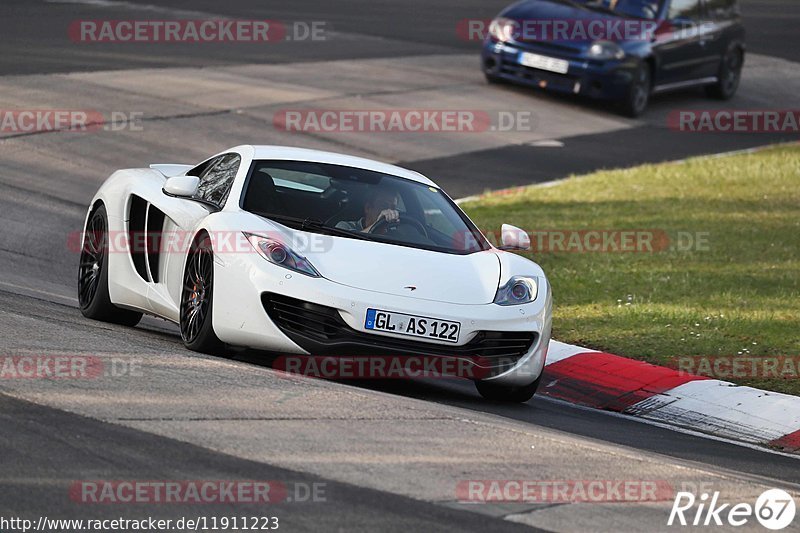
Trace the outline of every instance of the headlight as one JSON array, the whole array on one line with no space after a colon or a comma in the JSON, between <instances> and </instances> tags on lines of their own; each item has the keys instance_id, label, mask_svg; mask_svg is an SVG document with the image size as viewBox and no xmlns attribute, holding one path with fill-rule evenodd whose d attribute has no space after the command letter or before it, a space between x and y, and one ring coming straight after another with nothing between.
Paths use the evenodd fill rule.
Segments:
<instances>
[{"instance_id":1,"label":"headlight","mask_svg":"<svg viewBox=\"0 0 800 533\"><path fill-rule=\"evenodd\" d=\"M538 293L538 284L536 278L520 276L513 276L507 283L498 289L494 303L500 305L517 305L531 302L536 300Z\"/></svg>"},{"instance_id":2,"label":"headlight","mask_svg":"<svg viewBox=\"0 0 800 533\"><path fill-rule=\"evenodd\" d=\"M613 59L622 60L625 56L625 52L620 46L613 42L609 41L595 41L590 47L588 51L589 56L594 59L608 60Z\"/></svg>"},{"instance_id":3,"label":"headlight","mask_svg":"<svg viewBox=\"0 0 800 533\"><path fill-rule=\"evenodd\" d=\"M246 237L255 250L266 260L276 265L313 277L320 277L320 275L305 257L301 256L279 241L258 235L248 233L244 233Z\"/></svg>"},{"instance_id":4,"label":"headlight","mask_svg":"<svg viewBox=\"0 0 800 533\"><path fill-rule=\"evenodd\" d=\"M489 27L489 34L495 39L501 42L506 42L511 40L516 35L518 23L514 20L503 17L499 17L492 20Z\"/></svg>"}]
</instances>

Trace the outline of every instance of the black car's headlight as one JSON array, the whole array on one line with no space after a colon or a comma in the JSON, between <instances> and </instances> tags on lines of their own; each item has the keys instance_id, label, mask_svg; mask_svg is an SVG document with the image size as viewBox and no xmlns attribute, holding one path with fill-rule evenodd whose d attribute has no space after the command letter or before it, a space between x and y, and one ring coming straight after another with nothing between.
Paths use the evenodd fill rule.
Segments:
<instances>
[{"instance_id":1,"label":"black car's headlight","mask_svg":"<svg viewBox=\"0 0 800 533\"><path fill-rule=\"evenodd\" d=\"M516 34L518 25L518 23L511 19L503 17L497 17L490 22L489 29L489 34L498 41L505 42L512 40Z\"/></svg>"},{"instance_id":2,"label":"black car's headlight","mask_svg":"<svg viewBox=\"0 0 800 533\"><path fill-rule=\"evenodd\" d=\"M614 59L620 60L625 57L625 51L617 44L610 41L595 41L590 47L587 55L593 59L607 60Z\"/></svg>"},{"instance_id":3,"label":"black car's headlight","mask_svg":"<svg viewBox=\"0 0 800 533\"><path fill-rule=\"evenodd\" d=\"M254 234L244 233L246 237L258 254L268 261L276 265L313 277L320 277L320 275L307 259L292 250L284 244L274 239L269 238Z\"/></svg>"},{"instance_id":4,"label":"black car's headlight","mask_svg":"<svg viewBox=\"0 0 800 533\"><path fill-rule=\"evenodd\" d=\"M513 276L508 282L499 288L495 297L494 303L500 305L515 305L529 303L535 301L538 295L538 282L535 277L521 276Z\"/></svg>"}]
</instances>

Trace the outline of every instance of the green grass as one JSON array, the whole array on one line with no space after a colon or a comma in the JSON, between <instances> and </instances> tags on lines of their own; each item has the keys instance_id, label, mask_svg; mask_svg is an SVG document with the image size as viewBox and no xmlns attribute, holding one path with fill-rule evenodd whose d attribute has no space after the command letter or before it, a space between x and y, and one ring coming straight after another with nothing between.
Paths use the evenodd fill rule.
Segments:
<instances>
[{"instance_id":1,"label":"green grass","mask_svg":"<svg viewBox=\"0 0 800 533\"><path fill-rule=\"evenodd\" d=\"M505 195L488 195L461 205L482 229L498 231L501 223L510 223L528 230L641 229L666 231L673 243L679 232L704 233L707 245L686 251L668 248L650 253L575 253L544 250L523 254L541 264L551 281L554 295L554 339L663 365L676 356L791 356L800 359L800 145L774 147L756 153L599 172L566 180L553 186L524 188ZM800 379L738 379L738 383L800 395Z\"/></svg>"}]
</instances>

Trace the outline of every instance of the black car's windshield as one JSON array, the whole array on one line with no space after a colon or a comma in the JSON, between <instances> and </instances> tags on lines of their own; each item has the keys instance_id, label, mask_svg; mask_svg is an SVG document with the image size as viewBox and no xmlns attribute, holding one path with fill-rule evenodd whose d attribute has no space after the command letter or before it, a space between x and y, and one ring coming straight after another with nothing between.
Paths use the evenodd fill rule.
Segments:
<instances>
[{"instance_id":1,"label":"black car's windshield","mask_svg":"<svg viewBox=\"0 0 800 533\"><path fill-rule=\"evenodd\" d=\"M450 253L465 254L490 248L487 241L466 217L441 190L414 181L363 169L322 163L276 160L262 160L253 163L240 204L243 209L296 229L389 243Z\"/></svg>"},{"instance_id":2,"label":"black car's windshield","mask_svg":"<svg viewBox=\"0 0 800 533\"><path fill-rule=\"evenodd\" d=\"M622 15L644 19L655 19L659 12L664 0L576 0L589 7Z\"/></svg>"}]
</instances>

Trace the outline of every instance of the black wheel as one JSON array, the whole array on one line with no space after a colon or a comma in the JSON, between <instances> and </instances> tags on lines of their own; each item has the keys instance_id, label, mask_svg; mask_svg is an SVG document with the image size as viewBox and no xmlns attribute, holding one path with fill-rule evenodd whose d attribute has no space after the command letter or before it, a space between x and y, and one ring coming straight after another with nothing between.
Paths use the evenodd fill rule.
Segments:
<instances>
[{"instance_id":1,"label":"black wheel","mask_svg":"<svg viewBox=\"0 0 800 533\"><path fill-rule=\"evenodd\" d=\"M542 378L541 374L535 381L528 385L524 386L507 386L495 384L490 381L476 381L475 386L482 397L488 400L494 401L514 403L524 403L531 399L534 395Z\"/></svg>"},{"instance_id":2,"label":"black wheel","mask_svg":"<svg viewBox=\"0 0 800 533\"><path fill-rule=\"evenodd\" d=\"M621 103L623 114L632 118L636 118L644 112L648 105L652 87L651 81L652 77L650 66L646 63L642 63L638 68L628 89L627 95Z\"/></svg>"},{"instance_id":3,"label":"black wheel","mask_svg":"<svg viewBox=\"0 0 800 533\"><path fill-rule=\"evenodd\" d=\"M185 269L180 308L180 325L181 335L185 346L191 350L206 353L217 353L223 351L224 345L215 335L212 325L213 293L213 254L210 238L206 235L202 235L191 248L188 256Z\"/></svg>"},{"instance_id":4,"label":"black wheel","mask_svg":"<svg viewBox=\"0 0 800 533\"><path fill-rule=\"evenodd\" d=\"M727 100L734 96L739 86L743 64L743 55L740 49L733 46L725 55L721 61L717 77L718 81L714 84L706 87L707 94L711 97L723 100Z\"/></svg>"},{"instance_id":5,"label":"black wheel","mask_svg":"<svg viewBox=\"0 0 800 533\"><path fill-rule=\"evenodd\" d=\"M108 227L106 209L101 204L90 216L86 224L80 257L78 277L78 285L79 307L85 317L96 320L130 326L135 326L141 319L142 313L119 308L111 302L108 287Z\"/></svg>"}]
</instances>

